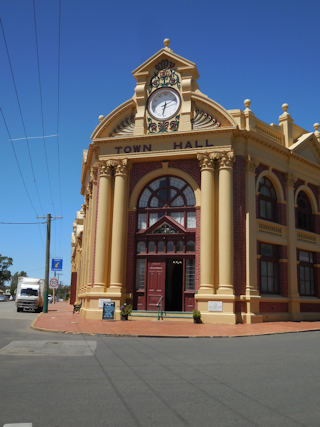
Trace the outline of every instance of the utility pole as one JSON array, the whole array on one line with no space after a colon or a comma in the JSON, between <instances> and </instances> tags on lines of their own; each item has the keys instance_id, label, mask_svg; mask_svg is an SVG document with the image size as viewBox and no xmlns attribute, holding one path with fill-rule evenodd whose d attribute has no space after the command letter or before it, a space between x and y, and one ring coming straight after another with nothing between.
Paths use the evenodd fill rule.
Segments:
<instances>
[{"instance_id":1,"label":"utility pole","mask_svg":"<svg viewBox=\"0 0 320 427\"><path fill-rule=\"evenodd\" d=\"M45 279L44 296L43 313L48 313L48 297L49 275L50 253L50 247L51 225L51 220L54 219L61 219L64 217L53 217L50 213L45 217L37 217L40 218L45 219L46 217L47 223L47 231L46 248L46 252L45 273Z\"/></svg>"}]
</instances>

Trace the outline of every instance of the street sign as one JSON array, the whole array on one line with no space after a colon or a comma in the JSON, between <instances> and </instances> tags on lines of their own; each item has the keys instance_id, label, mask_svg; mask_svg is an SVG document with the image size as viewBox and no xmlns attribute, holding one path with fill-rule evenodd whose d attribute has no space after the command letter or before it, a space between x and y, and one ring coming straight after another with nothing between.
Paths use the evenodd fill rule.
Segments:
<instances>
[{"instance_id":1,"label":"street sign","mask_svg":"<svg viewBox=\"0 0 320 427\"><path fill-rule=\"evenodd\" d=\"M58 288L59 284L59 281L57 277L52 277L49 282L49 285L50 289L54 289Z\"/></svg>"},{"instance_id":2,"label":"street sign","mask_svg":"<svg viewBox=\"0 0 320 427\"><path fill-rule=\"evenodd\" d=\"M51 271L62 271L63 259L53 258L52 260Z\"/></svg>"}]
</instances>

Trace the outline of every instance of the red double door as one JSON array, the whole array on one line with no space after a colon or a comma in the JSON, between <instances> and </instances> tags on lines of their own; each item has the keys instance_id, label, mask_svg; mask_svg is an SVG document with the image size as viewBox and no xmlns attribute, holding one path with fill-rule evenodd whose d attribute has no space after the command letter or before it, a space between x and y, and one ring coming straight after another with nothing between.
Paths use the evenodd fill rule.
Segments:
<instances>
[{"instance_id":1,"label":"red double door","mask_svg":"<svg viewBox=\"0 0 320 427\"><path fill-rule=\"evenodd\" d=\"M165 292L166 270L166 261L154 261L148 263L148 275L147 282L148 286L147 293L147 310L157 310L158 308L157 304L159 303L161 297L163 297L163 303L164 305Z\"/></svg>"}]
</instances>

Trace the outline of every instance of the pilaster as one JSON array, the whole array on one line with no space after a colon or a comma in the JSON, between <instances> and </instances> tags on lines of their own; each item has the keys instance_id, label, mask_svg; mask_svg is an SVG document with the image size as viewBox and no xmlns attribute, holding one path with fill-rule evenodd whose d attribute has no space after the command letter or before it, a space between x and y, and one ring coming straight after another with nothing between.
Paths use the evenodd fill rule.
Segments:
<instances>
[{"instance_id":1,"label":"pilaster","mask_svg":"<svg viewBox=\"0 0 320 427\"><path fill-rule=\"evenodd\" d=\"M255 171L258 164L254 158L249 155L247 159L247 180L246 203L247 207L246 212L246 295L258 295L257 264L257 247L256 224L256 182Z\"/></svg>"},{"instance_id":2,"label":"pilaster","mask_svg":"<svg viewBox=\"0 0 320 427\"><path fill-rule=\"evenodd\" d=\"M297 178L292 174L288 174L287 179L287 193L288 197L287 208L288 239L288 295L291 300L289 303L289 309L291 316L292 320L297 320L299 317L300 308L299 306L299 302L295 301L299 296L298 290L297 271L296 237L295 205L294 196L294 185Z\"/></svg>"},{"instance_id":3,"label":"pilaster","mask_svg":"<svg viewBox=\"0 0 320 427\"><path fill-rule=\"evenodd\" d=\"M282 129L284 135L285 143L285 147L289 147L293 144L293 140L292 129L293 120L289 113L287 112L288 108L288 104L284 103L282 106L283 113L279 117L279 124Z\"/></svg>"}]
</instances>

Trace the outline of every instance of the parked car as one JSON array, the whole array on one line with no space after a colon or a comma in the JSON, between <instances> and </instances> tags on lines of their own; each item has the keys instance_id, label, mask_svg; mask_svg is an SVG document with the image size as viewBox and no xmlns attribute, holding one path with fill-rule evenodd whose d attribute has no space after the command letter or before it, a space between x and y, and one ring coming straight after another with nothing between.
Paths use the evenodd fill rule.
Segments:
<instances>
[{"instance_id":1,"label":"parked car","mask_svg":"<svg viewBox=\"0 0 320 427\"><path fill-rule=\"evenodd\" d=\"M53 301L53 296L52 295L48 295L48 303L52 303Z\"/></svg>"},{"instance_id":2,"label":"parked car","mask_svg":"<svg viewBox=\"0 0 320 427\"><path fill-rule=\"evenodd\" d=\"M4 295L0 295L0 302L7 302L7 297Z\"/></svg>"}]
</instances>

